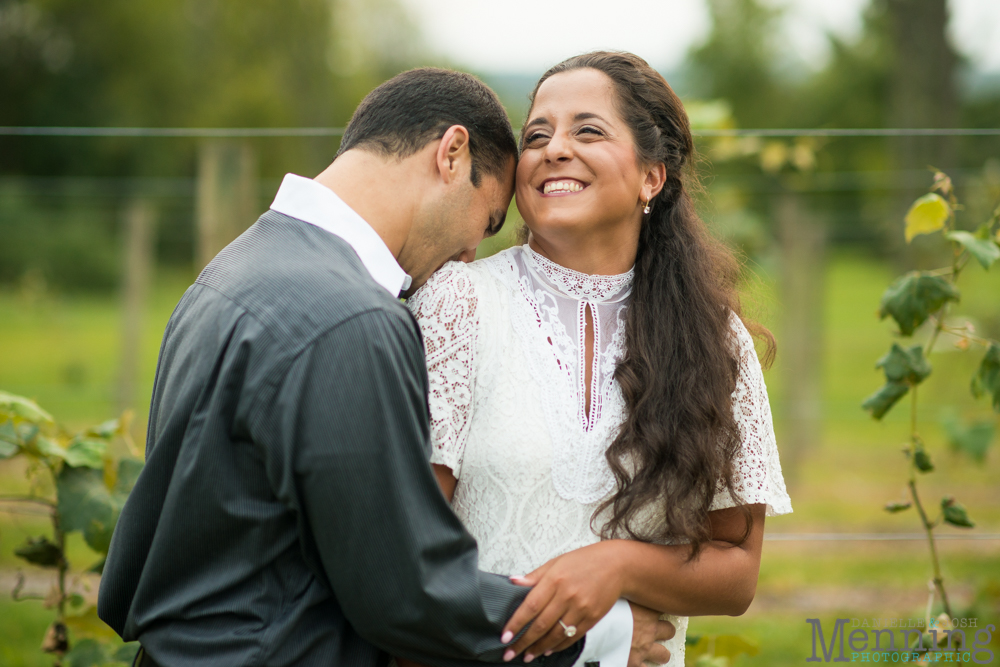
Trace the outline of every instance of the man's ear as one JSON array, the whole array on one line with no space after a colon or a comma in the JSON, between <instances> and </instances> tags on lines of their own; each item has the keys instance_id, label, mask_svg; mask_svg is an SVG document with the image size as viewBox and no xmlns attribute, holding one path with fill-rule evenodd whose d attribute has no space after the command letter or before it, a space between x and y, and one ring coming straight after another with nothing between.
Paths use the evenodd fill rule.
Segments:
<instances>
[{"instance_id":1,"label":"man's ear","mask_svg":"<svg viewBox=\"0 0 1000 667\"><path fill-rule=\"evenodd\" d=\"M468 131L464 126L454 125L448 128L439 142L435 156L437 169L443 181L448 184L453 183L458 179L470 180L472 163L470 149L470 140Z\"/></svg>"},{"instance_id":2,"label":"man's ear","mask_svg":"<svg viewBox=\"0 0 1000 667\"><path fill-rule=\"evenodd\" d=\"M665 184L666 176L666 166L661 162L653 165L648 168L641 192L641 196L644 201L652 200L662 189Z\"/></svg>"}]
</instances>

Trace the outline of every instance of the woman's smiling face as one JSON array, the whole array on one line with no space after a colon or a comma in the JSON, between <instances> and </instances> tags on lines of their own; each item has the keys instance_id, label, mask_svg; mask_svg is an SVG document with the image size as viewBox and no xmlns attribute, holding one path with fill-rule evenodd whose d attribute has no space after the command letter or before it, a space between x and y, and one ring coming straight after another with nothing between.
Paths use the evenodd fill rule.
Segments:
<instances>
[{"instance_id":1,"label":"woman's smiling face","mask_svg":"<svg viewBox=\"0 0 1000 667\"><path fill-rule=\"evenodd\" d=\"M585 234L622 225L637 228L641 223L642 195L646 173L637 160L631 133L615 107L615 92L612 80L605 73L585 67L556 74L545 81L538 90L523 132L523 147L516 174L516 198L518 209L534 235Z\"/></svg>"}]
</instances>

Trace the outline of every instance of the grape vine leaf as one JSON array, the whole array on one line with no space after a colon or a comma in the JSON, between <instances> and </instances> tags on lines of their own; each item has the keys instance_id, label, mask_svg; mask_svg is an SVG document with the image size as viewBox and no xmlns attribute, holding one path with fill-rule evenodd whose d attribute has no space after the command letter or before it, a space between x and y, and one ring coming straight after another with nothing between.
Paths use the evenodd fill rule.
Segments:
<instances>
[{"instance_id":1,"label":"grape vine leaf","mask_svg":"<svg viewBox=\"0 0 1000 667\"><path fill-rule=\"evenodd\" d=\"M916 467L920 472L925 473L930 472L934 470L934 465L921 440L918 440L914 452L914 463Z\"/></svg>"},{"instance_id":2,"label":"grape vine leaf","mask_svg":"<svg viewBox=\"0 0 1000 667\"><path fill-rule=\"evenodd\" d=\"M20 450L20 439L15 428L12 421L8 420L0 424L0 459L9 458L17 454Z\"/></svg>"},{"instance_id":3,"label":"grape vine leaf","mask_svg":"<svg viewBox=\"0 0 1000 667\"><path fill-rule=\"evenodd\" d=\"M102 424L89 428L86 432L86 436L108 439L118 434L121 428L121 420L116 418L102 423Z\"/></svg>"},{"instance_id":4,"label":"grape vine leaf","mask_svg":"<svg viewBox=\"0 0 1000 667\"><path fill-rule=\"evenodd\" d=\"M86 467L103 470L104 464L104 457L106 453L107 443L101 440L76 438L72 441L65 451L64 458L67 465L75 467Z\"/></svg>"},{"instance_id":5,"label":"grape vine leaf","mask_svg":"<svg viewBox=\"0 0 1000 667\"><path fill-rule=\"evenodd\" d=\"M990 395L993 409L1000 413L1000 344L993 342L989 347L972 380L971 387L972 394L977 398L985 395Z\"/></svg>"},{"instance_id":6,"label":"grape vine leaf","mask_svg":"<svg viewBox=\"0 0 1000 667\"><path fill-rule=\"evenodd\" d=\"M951 447L955 451L964 453L977 462L982 463L995 434L995 427L990 421L981 421L965 424L953 415L951 415L941 421Z\"/></svg>"},{"instance_id":7,"label":"grape vine leaf","mask_svg":"<svg viewBox=\"0 0 1000 667\"><path fill-rule=\"evenodd\" d=\"M15 549L15 555L33 564L43 567L57 567L64 554L57 545L51 542L44 535L36 538L28 538L24 545Z\"/></svg>"},{"instance_id":8,"label":"grape vine leaf","mask_svg":"<svg viewBox=\"0 0 1000 667\"><path fill-rule=\"evenodd\" d=\"M945 522L958 527L972 528L976 525L968 516L965 507L958 503L950 496L945 496L941 502L943 517Z\"/></svg>"},{"instance_id":9,"label":"grape vine leaf","mask_svg":"<svg viewBox=\"0 0 1000 667\"><path fill-rule=\"evenodd\" d=\"M932 233L943 229L947 220L951 213L951 209L946 200L936 193L928 193L915 201L905 216L905 237L908 244L917 235Z\"/></svg>"},{"instance_id":10,"label":"grape vine leaf","mask_svg":"<svg viewBox=\"0 0 1000 667\"><path fill-rule=\"evenodd\" d=\"M888 382L866 399L862 404L862 408L870 412L875 420L879 420L891 409L893 405L909 391L909 386L905 384L893 382Z\"/></svg>"},{"instance_id":11,"label":"grape vine leaf","mask_svg":"<svg viewBox=\"0 0 1000 667\"><path fill-rule=\"evenodd\" d=\"M923 351L920 345L905 349L894 342L889 352L876 362L876 367L883 369L886 379L886 384L865 400L862 405L863 409L870 411L874 419L881 419L895 403L907 393L910 387L918 384L931 374L931 366L923 356Z\"/></svg>"},{"instance_id":12,"label":"grape vine leaf","mask_svg":"<svg viewBox=\"0 0 1000 667\"><path fill-rule=\"evenodd\" d=\"M897 279L885 292L882 297L879 312L880 319L890 316L896 321L903 336L908 336L934 312L941 308L945 303L960 300L960 292L953 284L941 277L919 272L911 272Z\"/></svg>"},{"instance_id":13,"label":"grape vine leaf","mask_svg":"<svg viewBox=\"0 0 1000 667\"><path fill-rule=\"evenodd\" d=\"M888 380L894 382L903 382L916 386L931 374L931 367L928 361L924 358L922 346L918 345L905 349L894 343L889 352L877 361L876 368L882 368Z\"/></svg>"},{"instance_id":14,"label":"grape vine leaf","mask_svg":"<svg viewBox=\"0 0 1000 667\"><path fill-rule=\"evenodd\" d=\"M117 519L142 466L141 462L123 458L119 463L117 478L111 488L106 484L103 470L86 467L64 466L56 480L58 504L63 529L67 532L75 530L81 531L87 544L98 553L106 554Z\"/></svg>"},{"instance_id":15,"label":"grape vine leaf","mask_svg":"<svg viewBox=\"0 0 1000 667\"><path fill-rule=\"evenodd\" d=\"M53 423L54 421L51 415L41 408L35 402L23 397L10 394L6 392L0 391L0 415L32 422L38 422Z\"/></svg>"},{"instance_id":16,"label":"grape vine leaf","mask_svg":"<svg viewBox=\"0 0 1000 667\"><path fill-rule=\"evenodd\" d=\"M991 239L988 235L984 238L966 231L955 231L947 234L947 238L953 241L960 243L969 253L973 257L979 262L984 269L988 270L993 263L1000 259L1000 248L995 241Z\"/></svg>"}]
</instances>

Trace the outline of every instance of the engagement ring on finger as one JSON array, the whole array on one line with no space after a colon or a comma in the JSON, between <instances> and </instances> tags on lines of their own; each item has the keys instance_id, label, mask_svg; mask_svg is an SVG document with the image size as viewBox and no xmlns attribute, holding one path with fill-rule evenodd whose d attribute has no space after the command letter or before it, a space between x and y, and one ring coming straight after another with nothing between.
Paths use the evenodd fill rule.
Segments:
<instances>
[{"instance_id":1,"label":"engagement ring on finger","mask_svg":"<svg viewBox=\"0 0 1000 667\"><path fill-rule=\"evenodd\" d=\"M562 627L567 638L571 638L576 635L577 629L575 625L566 625L561 619L557 621Z\"/></svg>"}]
</instances>

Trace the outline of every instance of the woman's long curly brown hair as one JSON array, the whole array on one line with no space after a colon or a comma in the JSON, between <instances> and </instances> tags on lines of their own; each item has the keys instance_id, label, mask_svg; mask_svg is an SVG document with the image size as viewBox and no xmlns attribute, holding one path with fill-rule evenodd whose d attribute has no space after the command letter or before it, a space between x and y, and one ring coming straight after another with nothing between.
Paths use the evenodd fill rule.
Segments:
<instances>
[{"instance_id":1,"label":"woman's long curly brown hair","mask_svg":"<svg viewBox=\"0 0 1000 667\"><path fill-rule=\"evenodd\" d=\"M695 179L693 165L695 151L688 118L681 102L662 76L637 55L602 51L573 57L549 69L536 84L531 100L548 77L571 70L589 68L605 73L615 85L618 113L631 130L639 163L666 165L666 182L642 222L635 265L633 289L626 316L625 355L614 372L624 396L628 415L606 455L618 489L594 514L607 519L601 530L603 537L627 536L646 541L682 540L692 544L691 559L710 538L708 514L715 492L725 489L736 499L733 461L741 445L731 399L738 376L737 348L731 329L731 316L742 317L736 286L740 268L730 249L712 237L696 213L685 181ZM744 319L747 328L767 341L766 361L773 357L774 339L766 329ZM751 526L749 510L744 506L745 540ZM644 521L653 509L655 521Z\"/></svg>"}]
</instances>

